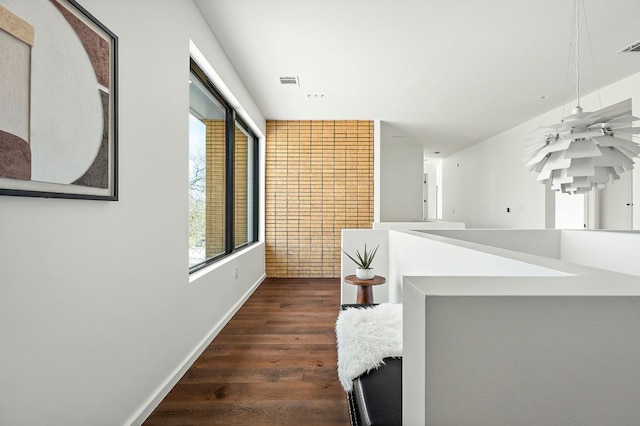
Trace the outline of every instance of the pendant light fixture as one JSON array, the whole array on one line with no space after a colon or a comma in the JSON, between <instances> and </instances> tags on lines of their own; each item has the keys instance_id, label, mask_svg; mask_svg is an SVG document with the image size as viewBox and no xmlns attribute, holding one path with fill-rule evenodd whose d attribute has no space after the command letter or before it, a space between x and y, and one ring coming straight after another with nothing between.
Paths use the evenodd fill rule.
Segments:
<instances>
[{"instance_id":1,"label":"pendant light fixture","mask_svg":"<svg viewBox=\"0 0 640 426\"><path fill-rule=\"evenodd\" d=\"M525 167L538 176L537 180L542 183L551 183L551 189L568 193L585 193L594 188L603 189L609 183L620 178L620 174L633 169L634 165L633 159L640 154L640 145L633 140L640 132L640 128L631 126L633 122L640 119L631 115L630 103L626 101L592 112L584 112L580 106L580 63L579 59L580 13L581 0L575 0L575 24L576 80L576 105L571 115L564 117L562 121L549 126L536 129L526 141L524 159Z\"/></svg>"}]
</instances>

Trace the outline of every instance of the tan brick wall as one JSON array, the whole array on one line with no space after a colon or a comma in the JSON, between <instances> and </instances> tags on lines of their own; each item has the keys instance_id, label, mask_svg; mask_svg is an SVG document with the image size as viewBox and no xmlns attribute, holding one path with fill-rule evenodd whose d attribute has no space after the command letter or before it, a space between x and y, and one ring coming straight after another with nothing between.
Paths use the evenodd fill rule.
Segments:
<instances>
[{"instance_id":1,"label":"tan brick wall","mask_svg":"<svg viewBox=\"0 0 640 426\"><path fill-rule=\"evenodd\" d=\"M373 217L373 121L276 121L268 120L267 125L266 150L266 268L268 277L340 277L340 248L341 230L345 228L371 228Z\"/></svg>"}]
</instances>

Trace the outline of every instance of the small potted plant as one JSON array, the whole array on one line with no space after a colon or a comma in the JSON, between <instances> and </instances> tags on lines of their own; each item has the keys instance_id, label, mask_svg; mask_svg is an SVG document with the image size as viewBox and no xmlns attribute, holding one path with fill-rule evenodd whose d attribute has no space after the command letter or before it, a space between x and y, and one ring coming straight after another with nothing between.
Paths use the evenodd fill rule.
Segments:
<instances>
[{"instance_id":1,"label":"small potted plant","mask_svg":"<svg viewBox=\"0 0 640 426\"><path fill-rule=\"evenodd\" d=\"M363 253L361 254L357 249L355 254L355 258L343 250L342 250L356 265L356 278L365 280L372 279L375 277L373 269L371 265L378 249L379 245L375 249L368 251L366 244L365 244Z\"/></svg>"}]
</instances>

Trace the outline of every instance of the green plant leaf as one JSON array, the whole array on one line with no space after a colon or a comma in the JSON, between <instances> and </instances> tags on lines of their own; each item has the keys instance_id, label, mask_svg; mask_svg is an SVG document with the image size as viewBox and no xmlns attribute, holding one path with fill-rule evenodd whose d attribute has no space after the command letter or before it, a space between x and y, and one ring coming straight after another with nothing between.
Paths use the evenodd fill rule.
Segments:
<instances>
[{"instance_id":1,"label":"green plant leaf","mask_svg":"<svg viewBox=\"0 0 640 426\"><path fill-rule=\"evenodd\" d=\"M355 253L355 258L346 252L347 251L342 250L345 254L350 259L361 269L371 269L371 265L374 259L379 247L379 245L374 248L376 249L371 250L367 250L367 246L365 243L363 254L357 249Z\"/></svg>"}]
</instances>

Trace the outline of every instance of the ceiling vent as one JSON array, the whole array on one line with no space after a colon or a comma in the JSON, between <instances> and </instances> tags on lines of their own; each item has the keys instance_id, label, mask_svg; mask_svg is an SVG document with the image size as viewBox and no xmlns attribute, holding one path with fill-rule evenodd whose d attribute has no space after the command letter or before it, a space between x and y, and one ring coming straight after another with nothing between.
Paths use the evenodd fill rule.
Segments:
<instances>
[{"instance_id":1,"label":"ceiling vent","mask_svg":"<svg viewBox=\"0 0 640 426\"><path fill-rule=\"evenodd\" d=\"M617 52L617 53L636 52L640 52L640 41L637 42L626 47Z\"/></svg>"},{"instance_id":2,"label":"ceiling vent","mask_svg":"<svg viewBox=\"0 0 640 426\"><path fill-rule=\"evenodd\" d=\"M281 85L294 85L299 86L299 84L298 77L288 77L284 76L286 77L279 77Z\"/></svg>"}]
</instances>

